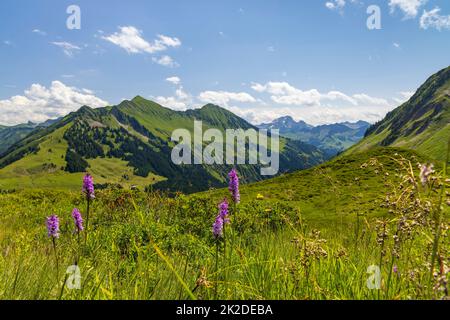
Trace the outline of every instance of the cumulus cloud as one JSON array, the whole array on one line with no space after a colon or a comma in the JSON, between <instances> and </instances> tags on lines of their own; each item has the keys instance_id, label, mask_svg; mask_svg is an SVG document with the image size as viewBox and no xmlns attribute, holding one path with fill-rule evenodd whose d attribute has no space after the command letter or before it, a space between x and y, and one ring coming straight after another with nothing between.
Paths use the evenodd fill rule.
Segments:
<instances>
[{"instance_id":1,"label":"cumulus cloud","mask_svg":"<svg viewBox=\"0 0 450 320\"><path fill-rule=\"evenodd\" d=\"M158 58L154 57L152 59L153 62L163 66L174 68L179 66L179 64L173 60L170 56L166 55L163 56Z\"/></svg>"},{"instance_id":2,"label":"cumulus cloud","mask_svg":"<svg viewBox=\"0 0 450 320\"><path fill-rule=\"evenodd\" d=\"M174 76L167 78L166 81L171 83L177 85L181 83L181 79L177 76Z\"/></svg>"},{"instance_id":3,"label":"cumulus cloud","mask_svg":"<svg viewBox=\"0 0 450 320\"><path fill-rule=\"evenodd\" d=\"M201 102L206 103L210 103L215 104L221 106L228 107L230 102L253 103L257 101L254 97L247 93L243 92L238 92L216 91L204 91L199 94L198 98Z\"/></svg>"},{"instance_id":4,"label":"cumulus cloud","mask_svg":"<svg viewBox=\"0 0 450 320\"><path fill-rule=\"evenodd\" d=\"M168 36L162 35L158 35L156 40L150 42L144 39L142 31L133 26L122 26L124 27L119 27L119 31L107 36L102 36L102 39L106 40L124 49L129 53L135 54L140 53L147 53L152 54L166 50L170 47L177 47L181 46L181 41L177 38L173 38Z\"/></svg>"},{"instance_id":5,"label":"cumulus cloud","mask_svg":"<svg viewBox=\"0 0 450 320\"><path fill-rule=\"evenodd\" d=\"M242 117L248 121L254 124L268 123L277 118L288 115L292 117L296 120L303 120L310 124L316 125L336 123L348 121L355 122L360 120L364 120L373 123L383 118L392 108L354 107L337 107L329 105L327 106L317 107L309 106L292 108L294 107L267 107L248 108L230 107L229 110Z\"/></svg>"},{"instance_id":6,"label":"cumulus cloud","mask_svg":"<svg viewBox=\"0 0 450 320\"><path fill-rule=\"evenodd\" d=\"M420 27L425 30L430 28L434 28L440 31L440 30L445 29L450 29L450 15L440 15L441 9L437 7L436 8L430 11L428 11L424 10L422 17L421 15L420 23Z\"/></svg>"},{"instance_id":7,"label":"cumulus cloud","mask_svg":"<svg viewBox=\"0 0 450 320\"><path fill-rule=\"evenodd\" d=\"M286 82L269 82L265 84L254 83L251 88L260 93L267 93L271 95L270 97L273 102L283 105L295 105L318 106L322 105L323 103L332 101L345 103L357 106L365 103L386 106L390 104L385 99L375 98L369 96L365 94L357 94L350 96L344 93L337 91L330 91L326 93L320 93L317 89L303 90L294 87Z\"/></svg>"},{"instance_id":8,"label":"cumulus cloud","mask_svg":"<svg viewBox=\"0 0 450 320\"><path fill-rule=\"evenodd\" d=\"M171 83L177 86L174 95L166 97L162 96L150 97L158 103L164 106L175 110L182 111L189 109L193 106L193 100L192 95L185 91L181 83L181 79L177 76L173 76L166 79L166 81Z\"/></svg>"},{"instance_id":9,"label":"cumulus cloud","mask_svg":"<svg viewBox=\"0 0 450 320\"><path fill-rule=\"evenodd\" d=\"M52 44L62 49L65 55L69 57L71 57L75 54L74 53L81 50L81 48L75 45L68 42L52 42Z\"/></svg>"},{"instance_id":10,"label":"cumulus cloud","mask_svg":"<svg viewBox=\"0 0 450 320\"><path fill-rule=\"evenodd\" d=\"M78 89L74 87L70 87L59 81L53 81L48 88L39 84L34 84L27 90L25 90L23 95L17 95L5 100L0 100L0 124L13 125L31 121L37 123L67 115L69 113L76 110L85 105L95 108L106 106L109 103L94 95L92 91L85 89Z\"/></svg>"},{"instance_id":11,"label":"cumulus cloud","mask_svg":"<svg viewBox=\"0 0 450 320\"><path fill-rule=\"evenodd\" d=\"M391 102L383 98L373 97L364 93L349 95L339 91L331 91L323 93L316 89L302 90L293 86L286 82L269 82L265 84L253 83L251 87L256 92L269 95L271 102L256 108L234 108L233 111L244 117L248 120L254 123L269 122L280 116L289 115L296 119L301 119L313 124L333 123L335 122L364 120L372 122L379 120L389 111L393 109L396 105L394 101Z\"/></svg>"},{"instance_id":12,"label":"cumulus cloud","mask_svg":"<svg viewBox=\"0 0 450 320\"><path fill-rule=\"evenodd\" d=\"M391 12L394 12L397 8L401 10L404 14L405 19L414 18L416 17L420 8L421 7L426 4L428 0L389 0L389 7L391 8Z\"/></svg>"},{"instance_id":13,"label":"cumulus cloud","mask_svg":"<svg viewBox=\"0 0 450 320\"><path fill-rule=\"evenodd\" d=\"M164 97L165 96L160 96L154 97L155 101L164 106L175 110L182 111L187 110L192 104L192 96L184 90L182 86L179 86L176 90L174 96Z\"/></svg>"}]
</instances>

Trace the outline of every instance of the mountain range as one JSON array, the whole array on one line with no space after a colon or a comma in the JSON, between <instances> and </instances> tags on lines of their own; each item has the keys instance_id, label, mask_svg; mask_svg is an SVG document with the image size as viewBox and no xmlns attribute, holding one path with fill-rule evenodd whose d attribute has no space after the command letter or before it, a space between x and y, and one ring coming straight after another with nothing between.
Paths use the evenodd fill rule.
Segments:
<instances>
[{"instance_id":1,"label":"mountain range","mask_svg":"<svg viewBox=\"0 0 450 320\"><path fill-rule=\"evenodd\" d=\"M171 140L171 134L175 129L184 128L193 133L194 120L201 120L205 129L216 128L222 132L226 129L258 129L251 124L227 110L215 105L209 104L201 108L182 112L169 109L138 96L133 99L124 101L118 105L94 109L84 106L62 118L37 125L32 123L11 127L0 126L0 189L29 188L78 188L83 173L87 171L95 175L97 185L118 184L125 186L153 186L153 188L190 193L225 186L230 165L173 165L170 156L174 144ZM290 117L284 117L258 127L266 129L280 129L282 135L280 155L280 174L287 173L316 166L340 151L339 159L372 151L379 147L389 147L412 150L430 159L444 160L450 135L450 66L431 76L409 100L391 112L381 121L371 126L365 122L332 124L314 127L302 121L296 122ZM243 183L259 181L265 179L260 174L260 166L243 165L238 168Z\"/></svg>"},{"instance_id":2,"label":"mountain range","mask_svg":"<svg viewBox=\"0 0 450 320\"><path fill-rule=\"evenodd\" d=\"M262 129L279 129L281 135L294 140L298 140L315 146L321 150L328 159L347 149L359 141L364 137L366 130L370 127L370 123L363 121L359 121L355 123L346 122L315 126L310 125L301 120L297 122L290 116L286 116L277 119L270 123L261 124L258 127Z\"/></svg>"},{"instance_id":3,"label":"mountain range","mask_svg":"<svg viewBox=\"0 0 450 320\"><path fill-rule=\"evenodd\" d=\"M171 140L171 134L175 129L182 128L193 132L194 120L201 120L205 129L216 128L223 132L226 129L258 129L251 124L223 108L210 104L198 109L181 112L166 108L156 103L138 96L130 101L124 101L118 105L94 109L84 105L77 111L53 122L37 126L29 124L21 134L26 137L7 147L0 159L0 188L11 188L26 187L41 188L78 187L80 178L86 170L96 176L98 184L119 184L127 186L139 185L144 186L152 185L156 188L187 193L224 186L230 166L222 165L175 165L171 160L171 152L174 144ZM280 174L314 166L324 161L324 154L314 146L285 138L280 138ZM260 165L243 165L238 168L244 182L253 182L265 179L260 174ZM1 132L14 128L4 128Z\"/></svg>"}]
</instances>

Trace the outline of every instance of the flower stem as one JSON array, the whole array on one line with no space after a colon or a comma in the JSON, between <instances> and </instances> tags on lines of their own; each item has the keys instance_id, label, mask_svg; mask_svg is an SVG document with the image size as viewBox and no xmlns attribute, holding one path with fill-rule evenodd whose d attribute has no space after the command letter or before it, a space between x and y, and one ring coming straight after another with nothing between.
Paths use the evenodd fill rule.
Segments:
<instances>
[{"instance_id":1,"label":"flower stem","mask_svg":"<svg viewBox=\"0 0 450 320\"><path fill-rule=\"evenodd\" d=\"M86 219L85 236L85 245L87 244L88 234L89 219L90 205L90 198L88 195L87 200L87 208Z\"/></svg>"},{"instance_id":2,"label":"flower stem","mask_svg":"<svg viewBox=\"0 0 450 320\"><path fill-rule=\"evenodd\" d=\"M216 243L216 250L215 265L216 277L215 294L215 300L218 300L218 293L219 275L218 263L219 259L219 241L217 238Z\"/></svg>"},{"instance_id":3,"label":"flower stem","mask_svg":"<svg viewBox=\"0 0 450 320\"><path fill-rule=\"evenodd\" d=\"M57 250L56 244L55 237L52 237L52 240L54 252L56 264L57 276L58 280L59 278L59 263L58 259Z\"/></svg>"},{"instance_id":4,"label":"flower stem","mask_svg":"<svg viewBox=\"0 0 450 320\"><path fill-rule=\"evenodd\" d=\"M440 192L439 199L435 213L435 235L433 244L433 248L431 261L430 274L430 283L432 281L436 260L437 254L439 249L439 245L441 229L441 218L442 204L445 192L445 182L447 175L447 170L448 164L450 160L450 140L449 138L447 149L446 159L444 163L443 172L443 181Z\"/></svg>"}]
</instances>

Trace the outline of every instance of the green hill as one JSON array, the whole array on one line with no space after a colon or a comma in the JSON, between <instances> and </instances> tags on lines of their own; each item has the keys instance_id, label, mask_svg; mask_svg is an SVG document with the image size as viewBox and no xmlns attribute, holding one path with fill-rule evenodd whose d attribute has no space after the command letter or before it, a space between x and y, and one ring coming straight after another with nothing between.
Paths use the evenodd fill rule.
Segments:
<instances>
[{"instance_id":1,"label":"green hill","mask_svg":"<svg viewBox=\"0 0 450 320\"><path fill-rule=\"evenodd\" d=\"M431 76L417 91L410 100L391 112L381 121L369 128L364 139L345 153L348 154L365 151L375 146L389 146L406 148L415 150L432 158L440 160L444 160L446 147L450 133L450 66Z\"/></svg>"},{"instance_id":2,"label":"green hill","mask_svg":"<svg viewBox=\"0 0 450 320\"><path fill-rule=\"evenodd\" d=\"M78 182L82 174L87 171L96 176L96 184L119 184L126 187L156 185L153 187L175 191L192 192L224 186L230 166L220 165L189 165L177 166L171 162L171 151L175 144L169 140L174 129L183 128L193 132L194 120L203 120L203 129L216 128L223 131L227 128L234 129L247 129L254 128L251 124L224 109L214 105L207 105L200 109L183 112L174 111L139 96L130 101L125 101L118 105L95 109L85 106L50 125L31 132L24 138L8 148L0 159L0 188L6 189L17 188L78 188ZM280 142L280 173L288 172L313 166L323 161L322 153L315 147L303 143L282 138ZM262 180L259 165L242 165L239 169L245 182L252 182Z\"/></svg>"},{"instance_id":3,"label":"green hill","mask_svg":"<svg viewBox=\"0 0 450 320\"><path fill-rule=\"evenodd\" d=\"M353 223L359 214L368 217L382 217L389 213L382 205L386 197L387 184L396 184L401 180L396 174L400 171L402 162L409 161L418 172L417 164L431 160L413 151L397 148L380 147L372 149L365 153L359 153L338 157L316 167L279 176L268 180L246 185L241 188L241 199L244 204L256 203L261 208L272 208L284 205L295 207L301 210L303 217L314 226L334 230L337 223ZM219 201L229 190L223 189L201 193L197 196ZM258 200L258 195L263 197Z\"/></svg>"}]
</instances>

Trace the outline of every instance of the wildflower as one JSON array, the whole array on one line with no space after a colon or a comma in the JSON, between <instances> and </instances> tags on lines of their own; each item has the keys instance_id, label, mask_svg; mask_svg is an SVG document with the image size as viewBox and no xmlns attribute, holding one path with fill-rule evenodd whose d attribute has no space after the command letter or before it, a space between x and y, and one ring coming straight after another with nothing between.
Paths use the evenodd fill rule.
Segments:
<instances>
[{"instance_id":1,"label":"wildflower","mask_svg":"<svg viewBox=\"0 0 450 320\"><path fill-rule=\"evenodd\" d=\"M256 199L259 200L264 200L264 196L261 194L257 194L257 195Z\"/></svg>"},{"instance_id":2,"label":"wildflower","mask_svg":"<svg viewBox=\"0 0 450 320\"><path fill-rule=\"evenodd\" d=\"M215 221L213 225L213 235L217 238L222 237L223 233L223 220L220 216L217 216Z\"/></svg>"},{"instance_id":3,"label":"wildflower","mask_svg":"<svg viewBox=\"0 0 450 320\"><path fill-rule=\"evenodd\" d=\"M72 217L73 217L76 229L76 232L80 232L84 229L83 224L83 219L80 212L77 208L74 208L72 212Z\"/></svg>"},{"instance_id":4,"label":"wildflower","mask_svg":"<svg viewBox=\"0 0 450 320\"><path fill-rule=\"evenodd\" d=\"M397 265L394 265L393 267L393 271L396 275L398 273L398 269Z\"/></svg>"},{"instance_id":5,"label":"wildflower","mask_svg":"<svg viewBox=\"0 0 450 320\"><path fill-rule=\"evenodd\" d=\"M87 203L86 216L86 221L85 230L86 228L85 237L85 244L87 243L88 233L89 220L90 208L90 201L95 198L94 187L94 183L93 178L90 174L86 174L83 179L83 182L82 191L86 196Z\"/></svg>"},{"instance_id":6,"label":"wildflower","mask_svg":"<svg viewBox=\"0 0 450 320\"><path fill-rule=\"evenodd\" d=\"M51 216L47 218L47 219L46 226L47 224L48 237L57 238L59 238L59 219L57 215L51 215Z\"/></svg>"},{"instance_id":7,"label":"wildflower","mask_svg":"<svg viewBox=\"0 0 450 320\"><path fill-rule=\"evenodd\" d=\"M82 190L88 199L93 199L95 198L94 187L94 183L93 178L90 174L86 174L83 179L83 185Z\"/></svg>"},{"instance_id":8,"label":"wildflower","mask_svg":"<svg viewBox=\"0 0 450 320\"><path fill-rule=\"evenodd\" d=\"M219 204L219 213L213 225L213 233L216 238L220 237L224 234L223 233L224 224L226 224L230 223L228 207L229 207L228 203L226 199L225 198L223 202Z\"/></svg>"},{"instance_id":9,"label":"wildflower","mask_svg":"<svg viewBox=\"0 0 450 320\"><path fill-rule=\"evenodd\" d=\"M233 168L228 175L230 180L229 183L229 190L232 196L233 201L237 204L238 203L240 202L239 183L239 178L237 174L237 171Z\"/></svg>"},{"instance_id":10,"label":"wildflower","mask_svg":"<svg viewBox=\"0 0 450 320\"><path fill-rule=\"evenodd\" d=\"M227 199L224 199L222 203L219 204L219 216L223 219L224 223L229 223L229 205Z\"/></svg>"},{"instance_id":11,"label":"wildflower","mask_svg":"<svg viewBox=\"0 0 450 320\"><path fill-rule=\"evenodd\" d=\"M434 173L434 165L432 164L428 164L430 165L420 165L420 174L419 176L423 186L424 186L428 183L430 175L433 173Z\"/></svg>"}]
</instances>

